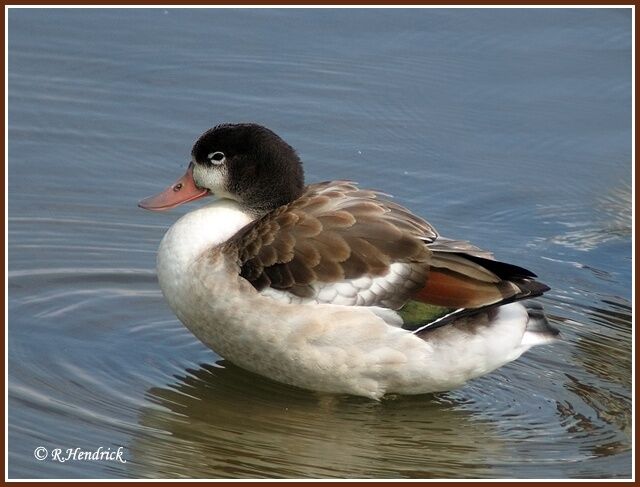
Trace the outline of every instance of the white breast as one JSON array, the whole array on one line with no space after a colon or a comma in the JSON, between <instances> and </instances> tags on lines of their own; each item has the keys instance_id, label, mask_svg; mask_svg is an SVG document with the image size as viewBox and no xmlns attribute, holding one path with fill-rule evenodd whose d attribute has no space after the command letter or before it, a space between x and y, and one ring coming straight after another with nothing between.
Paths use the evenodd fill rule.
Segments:
<instances>
[{"instance_id":1,"label":"white breast","mask_svg":"<svg viewBox=\"0 0 640 487\"><path fill-rule=\"evenodd\" d=\"M244 226L254 220L233 200L224 199L186 214L181 218L167 231L159 246L157 261L158 280L163 293L173 310L178 314L181 296L186 292L192 272L190 268L199 256L226 241Z\"/></svg>"}]
</instances>

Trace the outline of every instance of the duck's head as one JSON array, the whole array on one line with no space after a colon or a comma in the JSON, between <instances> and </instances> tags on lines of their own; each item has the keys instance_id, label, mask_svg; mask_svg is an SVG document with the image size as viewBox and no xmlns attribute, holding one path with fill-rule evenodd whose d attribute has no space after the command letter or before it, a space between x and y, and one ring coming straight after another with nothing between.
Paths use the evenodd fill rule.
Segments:
<instances>
[{"instance_id":1,"label":"duck's head","mask_svg":"<svg viewBox=\"0 0 640 487\"><path fill-rule=\"evenodd\" d=\"M161 211L210 195L235 200L251 212L258 214L265 213L290 202L299 197L303 190L304 182L302 164L294 149L272 131L257 124L226 124L217 126L203 133L194 145L191 154L191 161L185 175L164 191L140 201L139 206L146 209Z\"/></svg>"}]
</instances>

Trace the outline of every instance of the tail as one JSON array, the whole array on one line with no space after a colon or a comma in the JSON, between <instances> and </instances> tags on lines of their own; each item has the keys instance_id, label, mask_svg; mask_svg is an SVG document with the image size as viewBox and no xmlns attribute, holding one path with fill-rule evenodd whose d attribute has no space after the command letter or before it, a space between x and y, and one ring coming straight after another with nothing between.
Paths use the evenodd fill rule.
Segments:
<instances>
[{"instance_id":1,"label":"tail","mask_svg":"<svg viewBox=\"0 0 640 487\"><path fill-rule=\"evenodd\" d=\"M461 253L459 242L438 239L430 247L432 254L429 271L425 285L411 298L426 303L456 309L468 309L481 308L489 305L504 304L538 296L549 290L548 286L535 280L536 275L530 271L521 267L489 259L490 254L473 248Z\"/></svg>"},{"instance_id":2,"label":"tail","mask_svg":"<svg viewBox=\"0 0 640 487\"><path fill-rule=\"evenodd\" d=\"M559 330L550 324L540 304L536 302L529 302L525 305L528 315L528 319L524 335L522 341L522 345L532 346L552 342L556 340L560 334Z\"/></svg>"}]
</instances>

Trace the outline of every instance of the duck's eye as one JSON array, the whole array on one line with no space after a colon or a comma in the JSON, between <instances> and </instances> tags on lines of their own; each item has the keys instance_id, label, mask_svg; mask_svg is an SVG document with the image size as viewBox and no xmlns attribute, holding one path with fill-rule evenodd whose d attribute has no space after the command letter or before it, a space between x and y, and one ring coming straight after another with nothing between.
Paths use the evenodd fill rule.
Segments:
<instances>
[{"instance_id":1,"label":"duck's eye","mask_svg":"<svg viewBox=\"0 0 640 487\"><path fill-rule=\"evenodd\" d=\"M214 165L218 165L222 164L225 160L225 156L223 152L217 151L216 152L210 153L207 156L208 160Z\"/></svg>"}]
</instances>

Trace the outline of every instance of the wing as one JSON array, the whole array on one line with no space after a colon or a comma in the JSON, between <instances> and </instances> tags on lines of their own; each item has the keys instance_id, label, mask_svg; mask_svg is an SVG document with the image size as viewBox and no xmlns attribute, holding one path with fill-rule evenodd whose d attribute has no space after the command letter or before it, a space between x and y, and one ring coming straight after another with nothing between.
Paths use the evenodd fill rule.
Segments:
<instances>
[{"instance_id":1,"label":"wing","mask_svg":"<svg viewBox=\"0 0 640 487\"><path fill-rule=\"evenodd\" d=\"M535 280L536 275L527 269L511 264L494 260L493 255L467 242L440 238L427 244L432 252L428 277L424 287L417 292L414 298L423 302L450 308L468 308L475 309L489 305L502 304L541 295L550 288Z\"/></svg>"},{"instance_id":2,"label":"wing","mask_svg":"<svg viewBox=\"0 0 640 487\"><path fill-rule=\"evenodd\" d=\"M451 309L476 309L540 295L549 288L533 279L535 275L526 269L494 260L492 254L467 242L440 237L431 225L378 192L360 189L353 183L345 181L311 184L299 199L268 214L243 228L226 245L225 254L235 256L241 275L263 294L290 302L319 302L350 305L381 306L398 310L411 299Z\"/></svg>"},{"instance_id":3,"label":"wing","mask_svg":"<svg viewBox=\"0 0 640 487\"><path fill-rule=\"evenodd\" d=\"M314 298L323 286L354 281L360 278L372 279L393 274L390 267L394 264L406 264L394 269L405 282L404 290L394 289L393 293L402 302L424 284L431 252L424 243L434 241L438 235L431 225L376 191L361 190L353 182L337 181L310 185L299 199L270 213L239 231L227 244L226 252L236 252L241 275L259 290L270 288L284 291L300 298Z\"/></svg>"}]
</instances>

